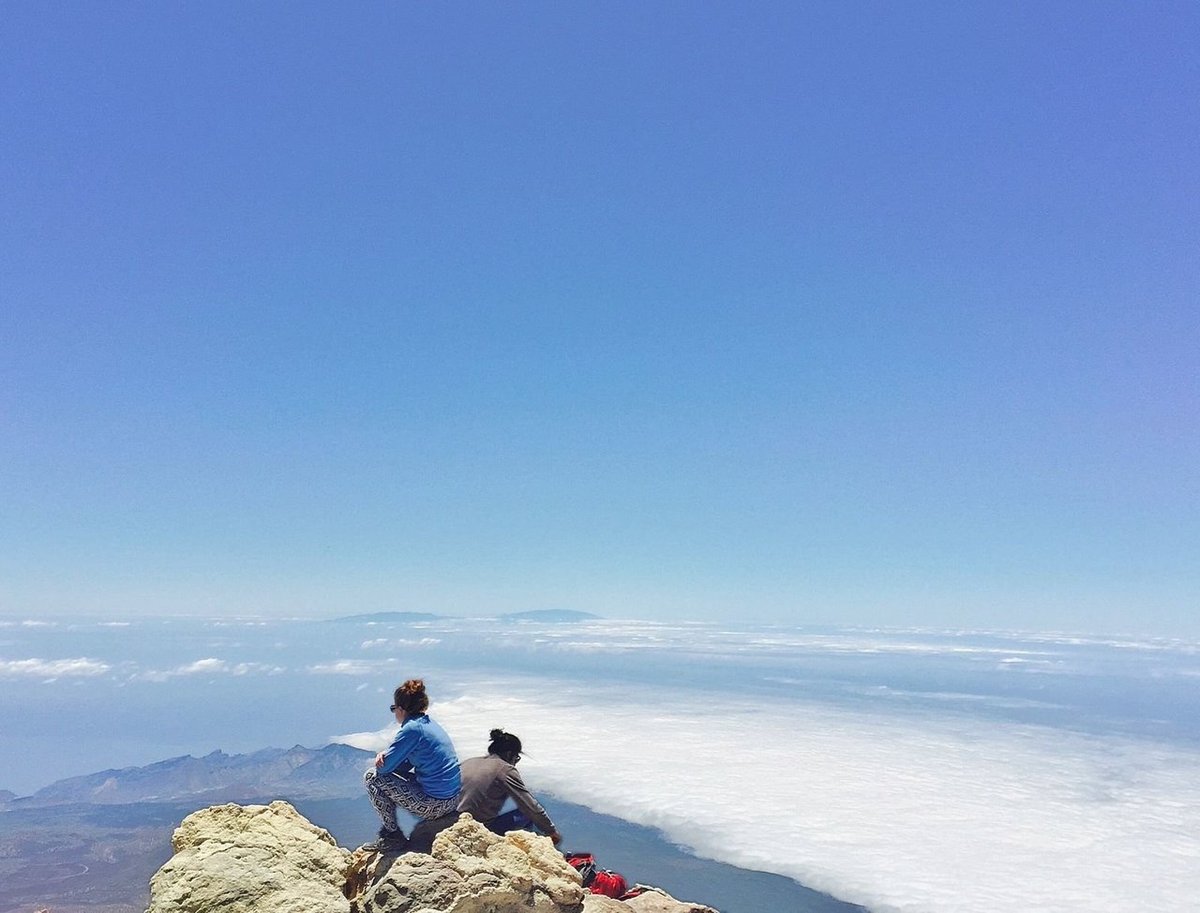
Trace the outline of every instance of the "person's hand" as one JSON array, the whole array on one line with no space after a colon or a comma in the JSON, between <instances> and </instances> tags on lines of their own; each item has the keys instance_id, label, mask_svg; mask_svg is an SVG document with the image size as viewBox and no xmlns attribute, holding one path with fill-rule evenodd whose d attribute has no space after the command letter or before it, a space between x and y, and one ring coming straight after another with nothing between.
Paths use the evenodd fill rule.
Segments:
<instances>
[{"instance_id":1,"label":"person's hand","mask_svg":"<svg viewBox=\"0 0 1200 913\"><path fill-rule=\"evenodd\" d=\"M377 769L382 767L384 763L385 753L381 752L377 754L375 760L374 765Z\"/></svg>"},{"instance_id":2,"label":"person's hand","mask_svg":"<svg viewBox=\"0 0 1200 913\"><path fill-rule=\"evenodd\" d=\"M548 835L552 842L555 846L559 845L562 839L562 835L556 830Z\"/></svg>"}]
</instances>

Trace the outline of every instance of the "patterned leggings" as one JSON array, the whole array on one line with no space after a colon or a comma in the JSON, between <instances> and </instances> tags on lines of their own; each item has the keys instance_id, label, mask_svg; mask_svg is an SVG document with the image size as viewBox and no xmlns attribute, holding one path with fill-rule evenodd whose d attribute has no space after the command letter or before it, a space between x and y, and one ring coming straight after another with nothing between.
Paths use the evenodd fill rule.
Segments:
<instances>
[{"instance_id":1,"label":"patterned leggings","mask_svg":"<svg viewBox=\"0 0 1200 913\"><path fill-rule=\"evenodd\" d=\"M426 794L411 774L407 777L396 774L380 774L375 770L368 770L364 775L364 781L369 796L386 830L399 830L396 813L397 806L422 819L434 819L454 812L457 808L458 795L448 798L435 798Z\"/></svg>"}]
</instances>

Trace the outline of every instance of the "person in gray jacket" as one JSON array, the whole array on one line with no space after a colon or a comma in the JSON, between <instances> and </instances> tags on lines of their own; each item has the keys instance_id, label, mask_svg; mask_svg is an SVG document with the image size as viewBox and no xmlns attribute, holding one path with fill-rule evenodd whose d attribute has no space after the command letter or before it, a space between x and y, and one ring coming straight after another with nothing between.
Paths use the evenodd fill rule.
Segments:
<instances>
[{"instance_id":1,"label":"person in gray jacket","mask_svg":"<svg viewBox=\"0 0 1200 913\"><path fill-rule=\"evenodd\" d=\"M458 807L458 812L466 812L493 831L501 834L533 824L556 845L561 842L561 835L542 806L528 790L515 766L520 759L522 747L520 738L501 729L493 729L490 733L490 742L487 756L465 759L460 766L462 785ZM507 798L512 798L518 808L503 815L499 814Z\"/></svg>"}]
</instances>

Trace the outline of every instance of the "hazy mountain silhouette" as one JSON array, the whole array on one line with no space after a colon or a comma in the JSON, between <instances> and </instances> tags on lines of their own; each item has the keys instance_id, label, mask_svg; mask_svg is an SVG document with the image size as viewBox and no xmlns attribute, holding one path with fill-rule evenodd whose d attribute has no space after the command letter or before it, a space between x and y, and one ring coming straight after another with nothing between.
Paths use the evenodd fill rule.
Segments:
<instances>
[{"instance_id":1,"label":"hazy mountain silhouette","mask_svg":"<svg viewBox=\"0 0 1200 913\"><path fill-rule=\"evenodd\" d=\"M498 617L504 621L526 621L546 623L571 623L592 620L598 620L603 617L592 613L580 611L561 609L549 609L545 610L535 610L504 614Z\"/></svg>"},{"instance_id":2,"label":"hazy mountain silhouette","mask_svg":"<svg viewBox=\"0 0 1200 913\"><path fill-rule=\"evenodd\" d=\"M546 623L568 623L592 620L600 620L602 616L587 612L567 609L541 609L502 614L494 618L503 621L526 621ZM387 611L352 615L330 619L334 623L414 623L442 620L452 617L432 613L403 611Z\"/></svg>"},{"instance_id":3,"label":"hazy mountain silhouette","mask_svg":"<svg viewBox=\"0 0 1200 913\"><path fill-rule=\"evenodd\" d=\"M350 615L331 619L332 622L339 623L343 622L352 623L402 623L434 621L446 617L432 613L404 611L387 611L380 612Z\"/></svg>"},{"instance_id":4,"label":"hazy mountain silhouette","mask_svg":"<svg viewBox=\"0 0 1200 913\"><path fill-rule=\"evenodd\" d=\"M332 744L316 750L297 745L289 749L270 748L244 755L229 755L219 750L199 758L188 755L165 760L146 766L103 771L61 780L39 790L30 797L16 800L11 805L25 807L75 803L112 804L204 798L214 801L242 801L256 797L277 795L299 798L335 798L356 796L362 792L362 772L368 768L372 754L346 745Z\"/></svg>"}]
</instances>

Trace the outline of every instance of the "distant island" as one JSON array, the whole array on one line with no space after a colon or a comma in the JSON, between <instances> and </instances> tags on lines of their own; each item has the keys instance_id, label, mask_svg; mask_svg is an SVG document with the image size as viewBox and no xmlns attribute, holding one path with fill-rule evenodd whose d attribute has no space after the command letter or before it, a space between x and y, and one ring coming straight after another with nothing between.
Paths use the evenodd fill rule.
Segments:
<instances>
[{"instance_id":1,"label":"distant island","mask_svg":"<svg viewBox=\"0 0 1200 913\"><path fill-rule=\"evenodd\" d=\"M550 623L570 623L594 620L599 620L603 617L589 612L561 609L549 609L547 610L535 610L504 614L498 617L505 621L528 621Z\"/></svg>"},{"instance_id":2,"label":"distant island","mask_svg":"<svg viewBox=\"0 0 1200 913\"><path fill-rule=\"evenodd\" d=\"M403 611L387 611L343 616L331 620L335 622L362 623L405 623L435 621L445 617L434 613Z\"/></svg>"},{"instance_id":3,"label":"distant island","mask_svg":"<svg viewBox=\"0 0 1200 913\"><path fill-rule=\"evenodd\" d=\"M510 622L573 623L594 620L600 620L603 616L587 612L564 609L545 609L502 614L494 617L498 620ZM452 617L433 613L405 611L386 611L337 617L330 621L337 623L396 623L400 624L428 622L447 619Z\"/></svg>"}]
</instances>

